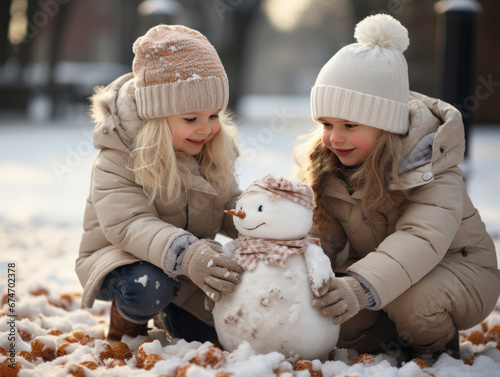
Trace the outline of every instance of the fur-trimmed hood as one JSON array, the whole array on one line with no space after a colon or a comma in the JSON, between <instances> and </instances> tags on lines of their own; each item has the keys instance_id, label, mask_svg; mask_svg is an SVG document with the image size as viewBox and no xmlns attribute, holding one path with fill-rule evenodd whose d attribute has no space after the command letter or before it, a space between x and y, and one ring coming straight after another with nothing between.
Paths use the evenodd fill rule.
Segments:
<instances>
[{"instance_id":1,"label":"fur-trimmed hood","mask_svg":"<svg viewBox=\"0 0 500 377\"><path fill-rule=\"evenodd\" d=\"M91 117L95 123L94 134L94 146L98 149L110 148L125 152L130 152L134 147L135 139L142 126L142 122L137 113L137 109L135 97L135 90L134 77L132 73L128 73L118 78L106 87L97 87L93 95L90 99L91 103L90 112Z\"/></svg>"}]
</instances>

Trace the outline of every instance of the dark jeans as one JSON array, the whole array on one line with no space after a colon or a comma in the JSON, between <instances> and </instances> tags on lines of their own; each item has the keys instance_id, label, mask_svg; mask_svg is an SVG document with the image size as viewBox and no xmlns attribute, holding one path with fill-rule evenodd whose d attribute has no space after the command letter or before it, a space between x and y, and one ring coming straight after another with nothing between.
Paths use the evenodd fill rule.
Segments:
<instances>
[{"instance_id":1,"label":"dark jeans","mask_svg":"<svg viewBox=\"0 0 500 377\"><path fill-rule=\"evenodd\" d=\"M118 310L125 317L135 322L147 322L161 312L161 316L168 331L172 337L184 339L188 341L210 341L218 338L214 328L207 325L183 309L171 303L180 288L181 283L169 277L159 268L147 262L139 262L132 264L118 267L106 276L98 294L97 299L108 301L115 299Z\"/></svg>"}]
</instances>

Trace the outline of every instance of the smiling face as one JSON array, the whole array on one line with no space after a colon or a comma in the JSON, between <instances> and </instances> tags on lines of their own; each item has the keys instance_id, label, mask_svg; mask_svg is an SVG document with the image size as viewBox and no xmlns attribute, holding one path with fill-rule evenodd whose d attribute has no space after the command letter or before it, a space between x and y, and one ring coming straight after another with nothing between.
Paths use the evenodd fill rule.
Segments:
<instances>
[{"instance_id":1,"label":"smiling face","mask_svg":"<svg viewBox=\"0 0 500 377\"><path fill-rule=\"evenodd\" d=\"M211 110L207 111L200 111L166 117L171 131L174 149L193 155L200 153L204 145L214 137L220 129L219 114L220 110Z\"/></svg>"},{"instance_id":2,"label":"smiling face","mask_svg":"<svg viewBox=\"0 0 500 377\"><path fill-rule=\"evenodd\" d=\"M362 164L375 146L382 131L376 128L338 118L328 117L318 119L323 125L323 133L322 140L326 147L332 151L339 159L342 164L346 166L354 166Z\"/></svg>"},{"instance_id":3,"label":"smiling face","mask_svg":"<svg viewBox=\"0 0 500 377\"><path fill-rule=\"evenodd\" d=\"M312 225L312 211L301 205L281 197L273 202L264 192L249 192L242 197L236 204L236 209L244 211L245 214L244 218L234 216L234 221L236 228L241 235L255 238L279 240L296 240L305 237L308 233Z\"/></svg>"}]
</instances>

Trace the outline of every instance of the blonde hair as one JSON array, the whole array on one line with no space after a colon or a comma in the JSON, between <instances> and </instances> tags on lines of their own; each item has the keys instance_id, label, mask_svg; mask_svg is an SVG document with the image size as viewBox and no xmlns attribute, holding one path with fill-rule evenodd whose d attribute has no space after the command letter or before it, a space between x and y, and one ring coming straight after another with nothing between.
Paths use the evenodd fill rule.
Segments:
<instances>
[{"instance_id":1,"label":"blonde hair","mask_svg":"<svg viewBox=\"0 0 500 377\"><path fill-rule=\"evenodd\" d=\"M191 173L189 161L192 161L192 157L185 153L177 151L173 147L171 131L166 118L145 120L143 126L136 139L135 148L131 154L132 161L130 165L151 201L159 200L165 203L177 201L191 186ZM201 174L215 189L219 195L226 196L231 187L227 182L235 179L235 161L239 154L236 138L236 129L233 122L228 113L220 112L219 117L221 127L218 133L202 148L201 152L194 157L200 165Z\"/></svg>"},{"instance_id":2,"label":"blonde hair","mask_svg":"<svg viewBox=\"0 0 500 377\"><path fill-rule=\"evenodd\" d=\"M402 188L398 173L398 168L402 159L402 144L401 138L405 136L385 131L381 132L379 139L374 148L361 165L354 168L343 166L337 156L324 145L321 135L323 129L319 128L310 135L304 138L295 151L295 157L298 167L298 177L311 186L315 194L315 201L317 206L314 212L314 228L318 231L325 231L331 215L324 197L325 188L329 177L336 177L345 182L347 189L352 192L358 190L362 190L362 206L368 218L372 220L375 213L388 205L393 205L399 213L407 203L408 194L405 190L389 191L389 185L392 181Z\"/></svg>"}]
</instances>

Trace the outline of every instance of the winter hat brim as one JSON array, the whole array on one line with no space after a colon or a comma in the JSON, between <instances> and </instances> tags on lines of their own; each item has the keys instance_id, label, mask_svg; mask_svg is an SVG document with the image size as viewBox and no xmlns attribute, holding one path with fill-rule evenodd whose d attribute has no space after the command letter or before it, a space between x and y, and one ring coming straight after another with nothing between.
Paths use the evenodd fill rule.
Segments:
<instances>
[{"instance_id":1,"label":"winter hat brim","mask_svg":"<svg viewBox=\"0 0 500 377\"><path fill-rule=\"evenodd\" d=\"M139 116L143 119L152 119L198 111L210 110L214 110L218 109L223 110L227 107L229 95L229 86L227 77L207 77L200 80L184 81L179 83L163 84L136 88L135 95L137 103L137 109Z\"/></svg>"},{"instance_id":2,"label":"winter hat brim","mask_svg":"<svg viewBox=\"0 0 500 377\"><path fill-rule=\"evenodd\" d=\"M311 103L311 109L312 117L316 122L320 122L320 118L327 117L333 117L343 119L400 134L406 134L409 124L409 105L396 101L381 97L374 96L350 90L345 88L326 85L316 85L312 88L311 97L315 99Z\"/></svg>"}]
</instances>

